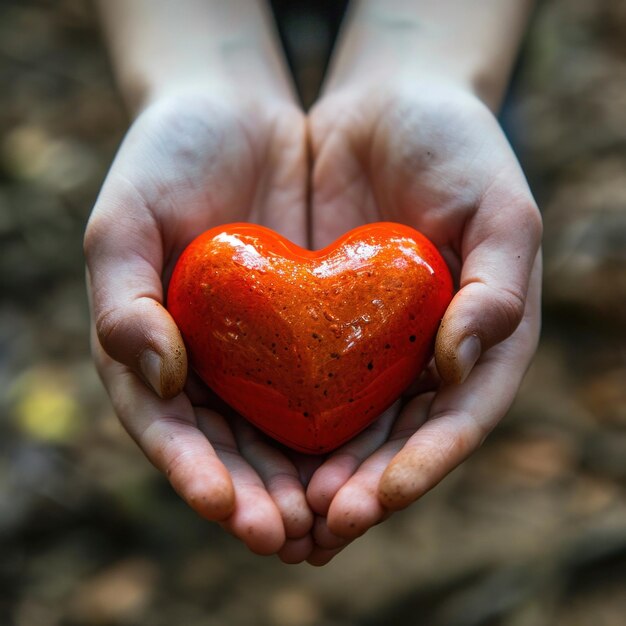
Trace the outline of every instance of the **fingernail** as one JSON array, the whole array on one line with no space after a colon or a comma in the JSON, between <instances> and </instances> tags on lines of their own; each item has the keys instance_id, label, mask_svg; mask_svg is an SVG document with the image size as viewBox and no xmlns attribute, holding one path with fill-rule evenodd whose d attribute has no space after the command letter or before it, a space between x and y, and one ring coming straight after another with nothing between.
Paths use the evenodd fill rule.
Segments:
<instances>
[{"instance_id":1,"label":"fingernail","mask_svg":"<svg viewBox=\"0 0 626 626\"><path fill-rule=\"evenodd\" d=\"M467 378L481 354L481 343L479 339L476 335L469 335L462 340L459 345L457 351L457 362L460 375L460 383L464 382Z\"/></svg>"},{"instance_id":2,"label":"fingernail","mask_svg":"<svg viewBox=\"0 0 626 626\"><path fill-rule=\"evenodd\" d=\"M150 349L146 349L141 355L139 363L144 378L158 395L162 397L162 386L161 379L162 359L156 352Z\"/></svg>"}]
</instances>

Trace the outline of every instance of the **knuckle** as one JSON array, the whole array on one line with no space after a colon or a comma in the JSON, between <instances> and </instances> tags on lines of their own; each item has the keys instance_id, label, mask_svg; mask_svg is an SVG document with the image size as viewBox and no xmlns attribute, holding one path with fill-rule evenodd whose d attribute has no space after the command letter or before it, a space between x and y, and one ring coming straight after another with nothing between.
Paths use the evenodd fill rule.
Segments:
<instances>
[{"instance_id":1,"label":"knuckle","mask_svg":"<svg viewBox=\"0 0 626 626\"><path fill-rule=\"evenodd\" d=\"M277 470L267 477L268 490L273 492L278 491L284 488L288 489L294 486L297 482L297 480L293 474L286 470L282 469L281 470Z\"/></svg>"},{"instance_id":2,"label":"knuckle","mask_svg":"<svg viewBox=\"0 0 626 626\"><path fill-rule=\"evenodd\" d=\"M88 265L93 261L100 247L108 227L106 218L97 213L94 212L89 219L85 231L83 238L83 252Z\"/></svg>"},{"instance_id":3,"label":"knuckle","mask_svg":"<svg viewBox=\"0 0 626 626\"><path fill-rule=\"evenodd\" d=\"M175 438L171 433L176 432L180 433L181 429L185 427L186 423L175 415L164 415L150 422L138 434L137 440L140 446L146 453L155 466L169 478L173 475L177 474L180 469L186 465L190 452L189 448L185 446L181 436Z\"/></svg>"},{"instance_id":4,"label":"knuckle","mask_svg":"<svg viewBox=\"0 0 626 626\"><path fill-rule=\"evenodd\" d=\"M163 472L172 485L178 490L183 491L185 499L191 503L196 503L201 502L206 493L201 482L194 480L190 480L192 477L189 472L190 466L193 466L193 457L189 451L181 450L171 446L172 449L168 449L164 452L161 461L161 467Z\"/></svg>"},{"instance_id":5,"label":"knuckle","mask_svg":"<svg viewBox=\"0 0 626 626\"><path fill-rule=\"evenodd\" d=\"M347 446L337 452L333 456L333 460L335 464L353 471L361 465L364 459L362 453L354 446L348 444Z\"/></svg>"},{"instance_id":6,"label":"knuckle","mask_svg":"<svg viewBox=\"0 0 626 626\"><path fill-rule=\"evenodd\" d=\"M101 344L105 351L110 346L112 338L116 333L122 322L122 318L117 309L107 309L99 312L95 318L95 325L96 333Z\"/></svg>"},{"instance_id":7,"label":"knuckle","mask_svg":"<svg viewBox=\"0 0 626 626\"><path fill-rule=\"evenodd\" d=\"M523 294L511 288L506 289L502 288L495 303L499 316L504 323L507 336L511 334L516 329L523 317L525 309L525 298Z\"/></svg>"},{"instance_id":8,"label":"knuckle","mask_svg":"<svg viewBox=\"0 0 626 626\"><path fill-rule=\"evenodd\" d=\"M526 208L523 213L525 230L526 228L532 241L537 243L541 241L543 234L543 222L541 214L537 206L534 202L529 202L526 206Z\"/></svg>"}]
</instances>

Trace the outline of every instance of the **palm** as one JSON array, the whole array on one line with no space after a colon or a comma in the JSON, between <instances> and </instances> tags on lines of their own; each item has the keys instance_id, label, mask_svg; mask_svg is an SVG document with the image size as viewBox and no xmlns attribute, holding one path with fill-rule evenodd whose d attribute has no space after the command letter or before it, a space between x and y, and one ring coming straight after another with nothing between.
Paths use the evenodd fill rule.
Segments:
<instances>
[{"instance_id":1,"label":"palm","mask_svg":"<svg viewBox=\"0 0 626 626\"><path fill-rule=\"evenodd\" d=\"M407 223L422 231L441 248L449 248L458 254L463 225L480 203L482 195L499 173L500 165L493 157L494 147L501 148L507 144L491 114L474 98L465 93L440 91L426 95L416 91L388 97L357 92L336 94L321 102L312 113L312 138L316 153L313 198L313 239L317 245L322 245L348 229L364 222L381 219Z\"/></svg>"},{"instance_id":2,"label":"palm","mask_svg":"<svg viewBox=\"0 0 626 626\"><path fill-rule=\"evenodd\" d=\"M347 230L368 221L387 220L409 224L428 236L443 253L460 285L468 293L489 274L483 268L497 258L502 228L496 208L516 206L530 197L516 161L495 119L472 95L449 91L387 91L378 87L372 91L340 92L324 98L313 110L310 120L315 165L313 173L312 240L316 248L325 245ZM336 533L347 540L362 533L385 516L388 509L401 508L430 488L476 447L509 406L535 346L538 333L538 279L539 259L535 258L531 291L522 323L512 336L484 354L465 384L418 396L395 410L395 423L393 411L334 455L313 476L307 494L314 511L329 518L322 535ZM346 542L328 540L326 548L312 557L320 563L328 559ZM451 320L465 302L457 296L445 317ZM506 233L514 243L504 251L518 259L514 234ZM406 446L403 461L388 467L395 455ZM492 393L492 401L479 400Z\"/></svg>"},{"instance_id":3,"label":"palm","mask_svg":"<svg viewBox=\"0 0 626 626\"><path fill-rule=\"evenodd\" d=\"M208 98L180 97L159 103L141 116L130 131L104 188L118 184L118 178L129 182L143 205L133 207L133 212L148 211L153 218L155 253L151 258L155 260L163 253L165 266L174 262L182 249L196 235L217 224L241 220L257 222L283 231L285 235L299 242L305 241L304 197L306 181L302 115L288 104L267 111L258 106L254 111L222 101L216 102ZM162 250L158 252L156 244L162 242Z\"/></svg>"}]
</instances>

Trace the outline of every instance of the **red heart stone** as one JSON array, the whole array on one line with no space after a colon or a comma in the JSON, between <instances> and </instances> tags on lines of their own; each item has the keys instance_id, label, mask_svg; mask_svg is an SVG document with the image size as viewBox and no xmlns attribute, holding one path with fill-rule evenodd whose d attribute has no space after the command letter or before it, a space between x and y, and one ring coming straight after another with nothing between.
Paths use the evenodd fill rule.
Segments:
<instances>
[{"instance_id":1,"label":"red heart stone","mask_svg":"<svg viewBox=\"0 0 626 626\"><path fill-rule=\"evenodd\" d=\"M193 368L221 398L264 432L294 449L309 453L323 453L334 449L358 433L389 407L419 374L431 358L435 333L452 295L452 283L448 268L434 246L416 230L395 223L377 223L358 227L319 252L302 249L271 230L253 224L234 224L217 227L202 234L185 249L176 266L168 290L168 308L182 332Z\"/></svg>"}]
</instances>

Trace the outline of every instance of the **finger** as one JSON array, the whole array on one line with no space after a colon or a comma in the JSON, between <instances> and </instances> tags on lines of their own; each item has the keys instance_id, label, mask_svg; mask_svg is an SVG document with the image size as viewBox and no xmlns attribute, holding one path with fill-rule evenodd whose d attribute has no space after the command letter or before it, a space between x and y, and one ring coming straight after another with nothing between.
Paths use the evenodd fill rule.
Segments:
<instances>
[{"instance_id":1,"label":"finger","mask_svg":"<svg viewBox=\"0 0 626 626\"><path fill-rule=\"evenodd\" d=\"M315 471L309 483L306 494L307 499L313 511L319 515L326 516L329 506L338 491L352 475L363 461L385 442L388 436L399 410L399 401L384 412L380 417L358 436L337 450Z\"/></svg>"},{"instance_id":2,"label":"finger","mask_svg":"<svg viewBox=\"0 0 626 626\"><path fill-rule=\"evenodd\" d=\"M218 456L230 474L235 492L235 506L231 516L222 522L222 526L229 532L245 543L252 552L263 555L276 554L284 545L286 536L280 511L267 491L261 478L239 452L236 441L224 418L216 412L205 409L197 409L198 423L201 430L212 443Z\"/></svg>"},{"instance_id":3,"label":"finger","mask_svg":"<svg viewBox=\"0 0 626 626\"><path fill-rule=\"evenodd\" d=\"M209 387L204 382L193 369L190 368L184 388L184 392L191 402L193 406L200 406L214 410L222 415L226 415L228 405Z\"/></svg>"},{"instance_id":4,"label":"finger","mask_svg":"<svg viewBox=\"0 0 626 626\"><path fill-rule=\"evenodd\" d=\"M348 540L335 534L329 529L326 518L322 516L316 516L315 522L313 528L312 536L316 547L332 550L345 547L349 542Z\"/></svg>"},{"instance_id":5,"label":"finger","mask_svg":"<svg viewBox=\"0 0 626 626\"><path fill-rule=\"evenodd\" d=\"M525 308L529 279L541 239L541 217L520 172L506 171L505 182L496 181L484 195L479 207L466 226L462 241L463 264L459 289L443 318L437 337L435 352L438 372L446 383L459 383L465 380L482 353L510 336L521 322ZM517 180L517 190L510 184L510 180Z\"/></svg>"},{"instance_id":6,"label":"finger","mask_svg":"<svg viewBox=\"0 0 626 626\"><path fill-rule=\"evenodd\" d=\"M434 393L429 393L414 398L405 406L397 420L387 442L372 455L364 461L355 473L337 493L329 508L327 522L330 532L347 540L352 540L364 534L368 529L385 519L389 513L381 503L378 492L380 479L390 462L402 448L406 442L422 425L426 421Z\"/></svg>"},{"instance_id":7,"label":"finger","mask_svg":"<svg viewBox=\"0 0 626 626\"><path fill-rule=\"evenodd\" d=\"M203 517L210 520L223 520L232 514L235 504L235 493L229 473L219 459L210 443L197 427L195 414L191 405L183 394L166 401L158 398L144 386L129 369L108 357L100 348L96 348L95 353L97 365L120 421L151 462L166 475L175 490L187 504Z\"/></svg>"},{"instance_id":8,"label":"finger","mask_svg":"<svg viewBox=\"0 0 626 626\"><path fill-rule=\"evenodd\" d=\"M112 358L132 369L162 398L172 398L182 390L187 374L187 358L182 338L174 321L162 305L163 295L161 274L163 265L162 238L160 231L140 195L129 186L122 192L112 193L105 184L86 229L84 247L88 271L88 283L92 312L100 344ZM117 181L118 188L123 184Z\"/></svg>"},{"instance_id":9,"label":"finger","mask_svg":"<svg viewBox=\"0 0 626 626\"><path fill-rule=\"evenodd\" d=\"M440 386L441 380L436 369L434 357L427 366L414 382L405 390L403 397L409 398L435 390Z\"/></svg>"},{"instance_id":10,"label":"finger","mask_svg":"<svg viewBox=\"0 0 626 626\"><path fill-rule=\"evenodd\" d=\"M541 262L538 254L531 281L526 311L523 322L509 339L484 354L463 385L446 387L437 394L430 411L429 421L416 432L391 462L381 478L378 492L382 505L391 510L403 508L432 488L475 450L510 407L537 344L540 323L539 310Z\"/></svg>"},{"instance_id":11,"label":"finger","mask_svg":"<svg viewBox=\"0 0 626 626\"><path fill-rule=\"evenodd\" d=\"M333 549L328 549L322 548L315 546L307 559L308 564L318 567L326 565L347 546L344 546Z\"/></svg>"},{"instance_id":12,"label":"finger","mask_svg":"<svg viewBox=\"0 0 626 626\"><path fill-rule=\"evenodd\" d=\"M285 452L298 471L300 481L306 488L315 472L326 459L325 455L313 455L299 452L286 448Z\"/></svg>"},{"instance_id":13,"label":"finger","mask_svg":"<svg viewBox=\"0 0 626 626\"><path fill-rule=\"evenodd\" d=\"M262 480L267 490L281 513L286 535L290 539L303 538L311 530L313 523L313 514L308 505L303 487L296 468L286 456L278 449L270 444L258 430L238 416L232 425L238 446L242 455L255 470Z\"/></svg>"},{"instance_id":14,"label":"finger","mask_svg":"<svg viewBox=\"0 0 626 626\"><path fill-rule=\"evenodd\" d=\"M307 535L298 539L287 539L278 553L278 557L286 564L296 564L301 563L307 560L314 548L313 540L310 534Z\"/></svg>"}]
</instances>

